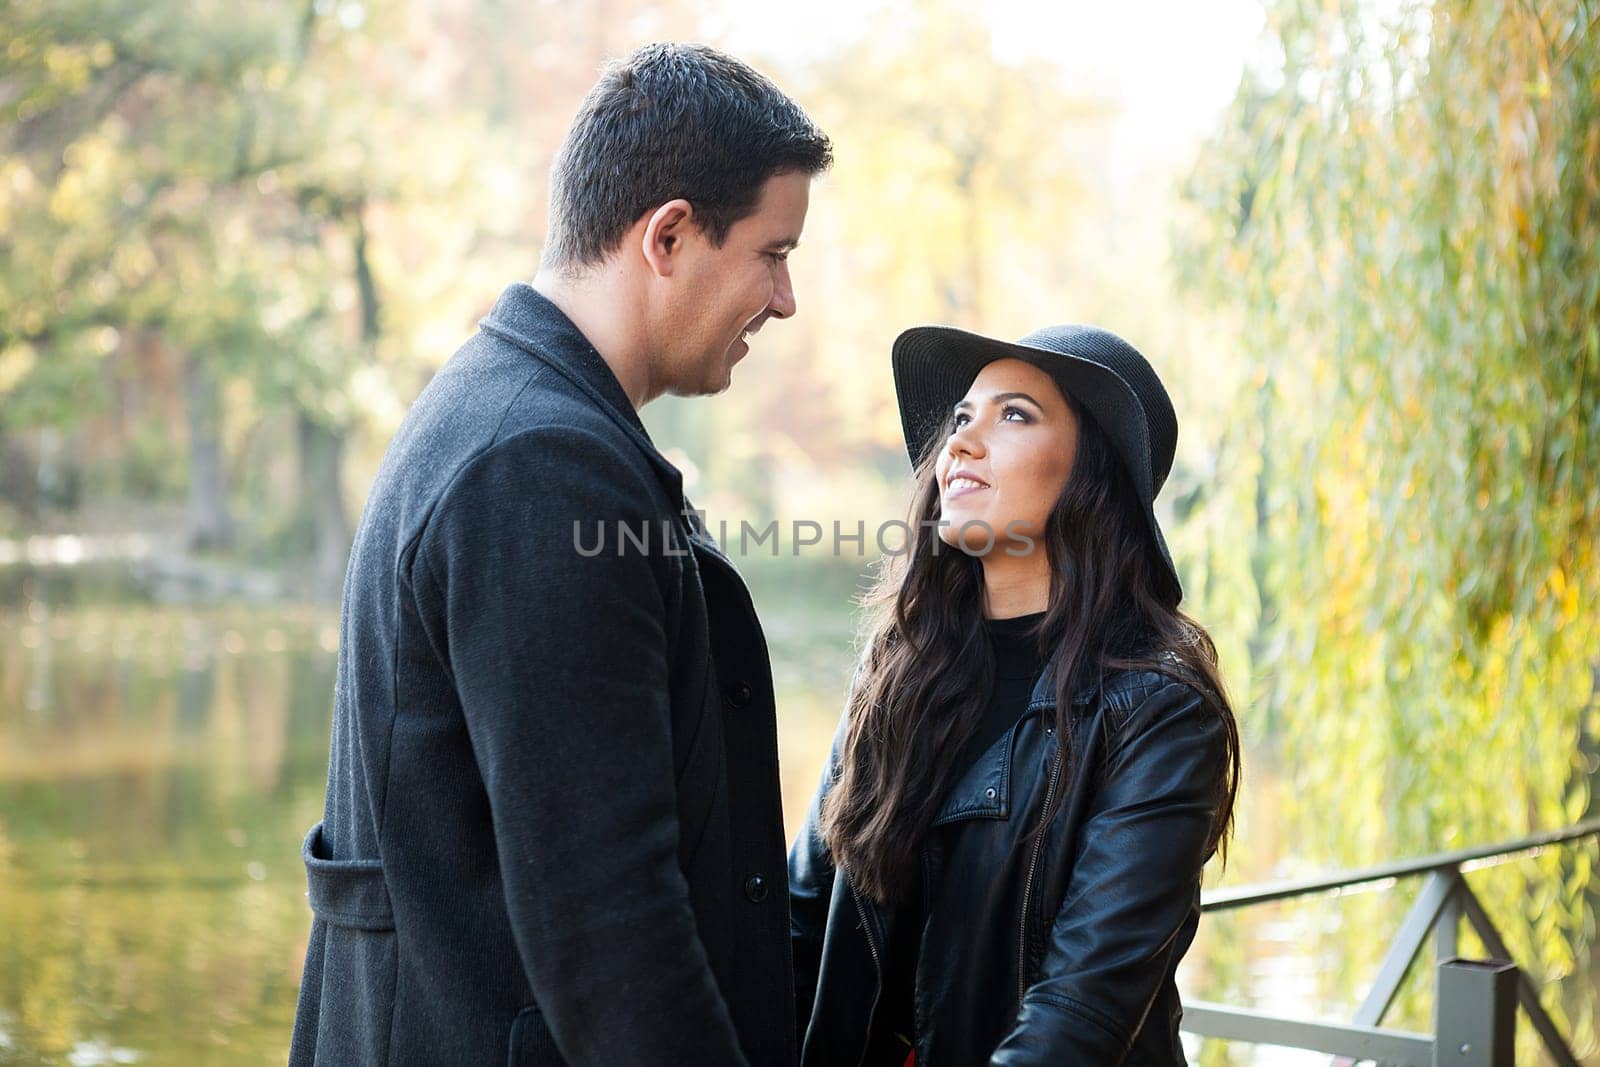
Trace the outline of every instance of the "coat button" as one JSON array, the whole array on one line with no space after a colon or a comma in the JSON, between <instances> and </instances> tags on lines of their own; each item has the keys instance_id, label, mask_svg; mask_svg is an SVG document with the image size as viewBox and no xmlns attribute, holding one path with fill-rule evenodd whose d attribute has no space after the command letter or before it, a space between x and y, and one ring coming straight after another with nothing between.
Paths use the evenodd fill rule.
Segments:
<instances>
[{"instance_id":1,"label":"coat button","mask_svg":"<svg viewBox=\"0 0 1600 1067\"><path fill-rule=\"evenodd\" d=\"M753 698L753 691L750 685L741 681L727 687L727 700L734 708L743 708L749 705Z\"/></svg>"},{"instance_id":2,"label":"coat button","mask_svg":"<svg viewBox=\"0 0 1600 1067\"><path fill-rule=\"evenodd\" d=\"M749 876L744 885L744 891L746 896L751 902L760 903L768 897L768 885L763 875L757 873Z\"/></svg>"}]
</instances>

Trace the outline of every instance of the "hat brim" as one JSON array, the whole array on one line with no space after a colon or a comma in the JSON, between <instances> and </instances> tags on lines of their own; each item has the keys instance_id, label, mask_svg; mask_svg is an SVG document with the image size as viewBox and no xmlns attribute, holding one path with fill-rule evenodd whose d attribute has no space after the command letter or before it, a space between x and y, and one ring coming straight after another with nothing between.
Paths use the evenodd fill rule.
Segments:
<instances>
[{"instance_id":1,"label":"hat brim","mask_svg":"<svg viewBox=\"0 0 1600 1067\"><path fill-rule=\"evenodd\" d=\"M1153 509L1154 489L1149 457L1149 429L1145 412L1132 387L1109 367L1068 350L1044 349L994 338L947 326L919 326L902 331L892 346L891 361L904 439L914 468L946 437L945 429L953 409L985 366L1000 359L1017 358L1049 374L1059 387L1092 417L1111 442L1143 503L1151 533L1168 576L1181 597L1181 583Z\"/></svg>"}]
</instances>

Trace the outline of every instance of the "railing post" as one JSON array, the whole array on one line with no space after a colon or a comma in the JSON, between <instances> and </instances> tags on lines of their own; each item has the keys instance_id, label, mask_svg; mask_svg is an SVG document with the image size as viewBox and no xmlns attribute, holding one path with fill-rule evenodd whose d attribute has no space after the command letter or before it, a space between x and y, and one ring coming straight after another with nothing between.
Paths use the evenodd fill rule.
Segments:
<instances>
[{"instance_id":1,"label":"railing post","mask_svg":"<svg viewBox=\"0 0 1600 1067\"><path fill-rule=\"evenodd\" d=\"M1453 959L1440 964L1437 977L1435 1021L1436 1037L1434 1067L1514 1067L1514 1045L1517 999L1518 969L1514 964L1501 960L1475 961Z\"/></svg>"},{"instance_id":2,"label":"railing post","mask_svg":"<svg viewBox=\"0 0 1600 1067\"><path fill-rule=\"evenodd\" d=\"M1452 880L1451 888L1433 928L1436 964L1441 964L1458 956L1457 946L1459 930L1462 917L1460 894L1457 887L1462 881L1458 870Z\"/></svg>"}]
</instances>

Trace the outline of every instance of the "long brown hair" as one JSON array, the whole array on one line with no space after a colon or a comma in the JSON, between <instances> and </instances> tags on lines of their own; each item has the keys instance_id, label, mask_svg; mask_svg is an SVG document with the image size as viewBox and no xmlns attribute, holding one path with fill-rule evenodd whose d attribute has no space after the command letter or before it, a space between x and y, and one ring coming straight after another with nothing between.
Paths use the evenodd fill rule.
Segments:
<instances>
[{"instance_id":1,"label":"long brown hair","mask_svg":"<svg viewBox=\"0 0 1600 1067\"><path fill-rule=\"evenodd\" d=\"M939 807L961 769L956 761L983 718L994 680L994 661L982 614L983 571L980 559L944 543L937 534L940 500L935 467L944 438L938 438L916 469L906 552L884 557L877 581L863 601L868 609L861 666L851 690L838 778L821 806L821 834L833 858L860 892L882 904L904 899L915 884L919 851ZM1048 606L1037 631L1040 650L1056 683L1056 733L1071 759L1071 694L1114 669L1150 669L1174 676L1194 687L1225 728L1228 761L1207 849L1227 850L1240 767L1238 728L1217 666L1215 646L1204 628L1178 610L1179 591L1166 573L1130 479L1103 432L1068 395L1078 426L1077 452L1070 475L1048 518L1043 539L1052 574Z\"/></svg>"}]
</instances>

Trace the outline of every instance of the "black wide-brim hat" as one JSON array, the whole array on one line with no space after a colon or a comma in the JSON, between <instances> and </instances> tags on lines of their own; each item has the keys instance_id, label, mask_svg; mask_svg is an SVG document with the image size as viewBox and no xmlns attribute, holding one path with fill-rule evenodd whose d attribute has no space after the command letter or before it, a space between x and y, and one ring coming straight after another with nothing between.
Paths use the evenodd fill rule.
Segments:
<instances>
[{"instance_id":1,"label":"black wide-brim hat","mask_svg":"<svg viewBox=\"0 0 1600 1067\"><path fill-rule=\"evenodd\" d=\"M1048 373L1068 396L1099 425L1129 475L1146 518L1155 548L1177 595L1181 600L1181 583L1153 509L1154 501L1172 468L1177 436L1177 421L1171 401L1158 376L1143 355L1124 339L1105 329L1084 325L1059 325L1040 329L1013 343L946 326L926 326L907 329L893 342L892 365L906 447L914 467L946 438L952 409L962 399L983 367L999 359L1018 358Z\"/></svg>"}]
</instances>

